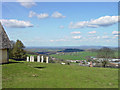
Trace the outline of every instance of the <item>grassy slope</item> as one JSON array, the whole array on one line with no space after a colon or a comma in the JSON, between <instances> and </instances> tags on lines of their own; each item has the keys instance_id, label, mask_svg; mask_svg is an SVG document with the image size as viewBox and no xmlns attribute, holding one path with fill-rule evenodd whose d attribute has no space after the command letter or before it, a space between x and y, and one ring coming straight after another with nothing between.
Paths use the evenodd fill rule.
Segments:
<instances>
[{"instance_id":1,"label":"grassy slope","mask_svg":"<svg viewBox=\"0 0 120 90\"><path fill-rule=\"evenodd\" d=\"M23 63L18 63L4 64L3 67L3 88L117 88L118 86L118 69L100 68L93 68L77 66L73 66L56 64L47 64L43 63L43 64L35 62L33 63L29 63L25 62ZM38 69L33 67L43 67L45 68Z\"/></svg>"}]
</instances>

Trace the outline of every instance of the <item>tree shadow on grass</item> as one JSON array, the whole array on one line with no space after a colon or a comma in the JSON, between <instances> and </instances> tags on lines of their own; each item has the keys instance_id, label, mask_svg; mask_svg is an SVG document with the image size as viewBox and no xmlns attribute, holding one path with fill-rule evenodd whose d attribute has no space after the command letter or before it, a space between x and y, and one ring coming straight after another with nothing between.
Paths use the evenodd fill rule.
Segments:
<instances>
[{"instance_id":1,"label":"tree shadow on grass","mask_svg":"<svg viewBox=\"0 0 120 90\"><path fill-rule=\"evenodd\" d=\"M19 63L25 63L23 62L19 62L9 61L8 63L4 63L0 64L1 65L8 64Z\"/></svg>"},{"instance_id":2,"label":"tree shadow on grass","mask_svg":"<svg viewBox=\"0 0 120 90\"><path fill-rule=\"evenodd\" d=\"M35 67L33 68L42 69L47 67Z\"/></svg>"}]
</instances>

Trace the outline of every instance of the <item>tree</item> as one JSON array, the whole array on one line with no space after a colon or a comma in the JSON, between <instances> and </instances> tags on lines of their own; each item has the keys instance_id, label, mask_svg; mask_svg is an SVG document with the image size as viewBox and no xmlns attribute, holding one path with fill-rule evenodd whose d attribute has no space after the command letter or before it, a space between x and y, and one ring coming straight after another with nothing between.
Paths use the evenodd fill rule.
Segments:
<instances>
[{"instance_id":1,"label":"tree","mask_svg":"<svg viewBox=\"0 0 120 90\"><path fill-rule=\"evenodd\" d=\"M87 56L85 57L88 62L92 61L92 60L91 56Z\"/></svg>"},{"instance_id":2,"label":"tree","mask_svg":"<svg viewBox=\"0 0 120 90\"><path fill-rule=\"evenodd\" d=\"M114 53L115 52L111 49L106 47L104 47L98 50L98 52L97 57L100 58L105 58L106 59L111 58L115 56Z\"/></svg>"},{"instance_id":3,"label":"tree","mask_svg":"<svg viewBox=\"0 0 120 90\"><path fill-rule=\"evenodd\" d=\"M12 51L12 55L14 59L18 59L19 60L27 58L26 57L26 53L24 49L25 47L21 41L20 40L16 40L18 41L16 42Z\"/></svg>"},{"instance_id":4,"label":"tree","mask_svg":"<svg viewBox=\"0 0 120 90\"><path fill-rule=\"evenodd\" d=\"M97 55L98 58L103 58L103 63L102 61L103 67L107 67L106 66L108 62L108 59L114 57L114 51L111 49L106 47L102 47L104 48L99 49Z\"/></svg>"},{"instance_id":5,"label":"tree","mask_svg":"<svg viewBox=\"0 0 120 90\"><path fill-rule=\"evenodd\" d=\"M105 60L103 61L102 62L102 66L105 67L107 67L105 66L109 63L107 62L109 61Z\"/></svg>"},{"instance_id":6,"label":"tree","mask_svg":"<svg viewBox=\"0 0 120 90\"><path fill-rule=\"evenodd\" d=\"M10 41L11 47L9 50L9 58L12 58L13 57L13 53L12 52L16 42L14 41Z\"/></svg>"}]
</instances>

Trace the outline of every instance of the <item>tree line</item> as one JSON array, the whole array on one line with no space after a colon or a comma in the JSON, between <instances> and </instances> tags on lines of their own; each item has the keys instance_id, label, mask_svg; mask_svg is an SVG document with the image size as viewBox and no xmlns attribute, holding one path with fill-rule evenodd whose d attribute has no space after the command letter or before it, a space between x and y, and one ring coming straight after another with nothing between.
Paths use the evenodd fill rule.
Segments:
<instances>
[{"instance_id":1,"label":"tree line","mask_svg":"<svg viewBox=\"0 0 120 90\"><path fill-rule=\"evenodd\" d=\"M109 59L115 58L119 58L120 57L116 57L115 54L115 50L112 49L107 47L104 47L100 49L95 51L96 53L97 51L97 56L96 57L98 58L102 58L104 60L101 62L103 67L107 67L105 66L109 63ZM91 56L87 56L86 58L87 60L97 62L97 61L92 60Z\"/></svg>"}]
</instances>

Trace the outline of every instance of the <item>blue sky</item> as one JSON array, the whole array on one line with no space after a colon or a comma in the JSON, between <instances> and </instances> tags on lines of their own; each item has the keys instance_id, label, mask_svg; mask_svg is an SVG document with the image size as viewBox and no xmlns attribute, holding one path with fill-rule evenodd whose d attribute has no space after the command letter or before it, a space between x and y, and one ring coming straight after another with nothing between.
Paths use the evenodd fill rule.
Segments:
<instances>
[{"instance_id":1,"label":"blue sky","mask_svg":"<svg viewBox=\"0 0 120 90\"><path fill-rule=\"evenodd\" d=\"M105 46L117 46L118 44L118 36L119 32L118 31L118 19L117 21L118 15L118 3L116 2L97 2L99 3L91 2L61 2L57 3L53 2L33 2L29 3L15 2L3 2L2 7L2 16L1 20L8 35L10 39L10 40L14 40L14 41L18 39L22 41L23 42L25 46L70 46L91 45L96 45L96 46L100 45Z\"/></svg>"}]
</instances>

